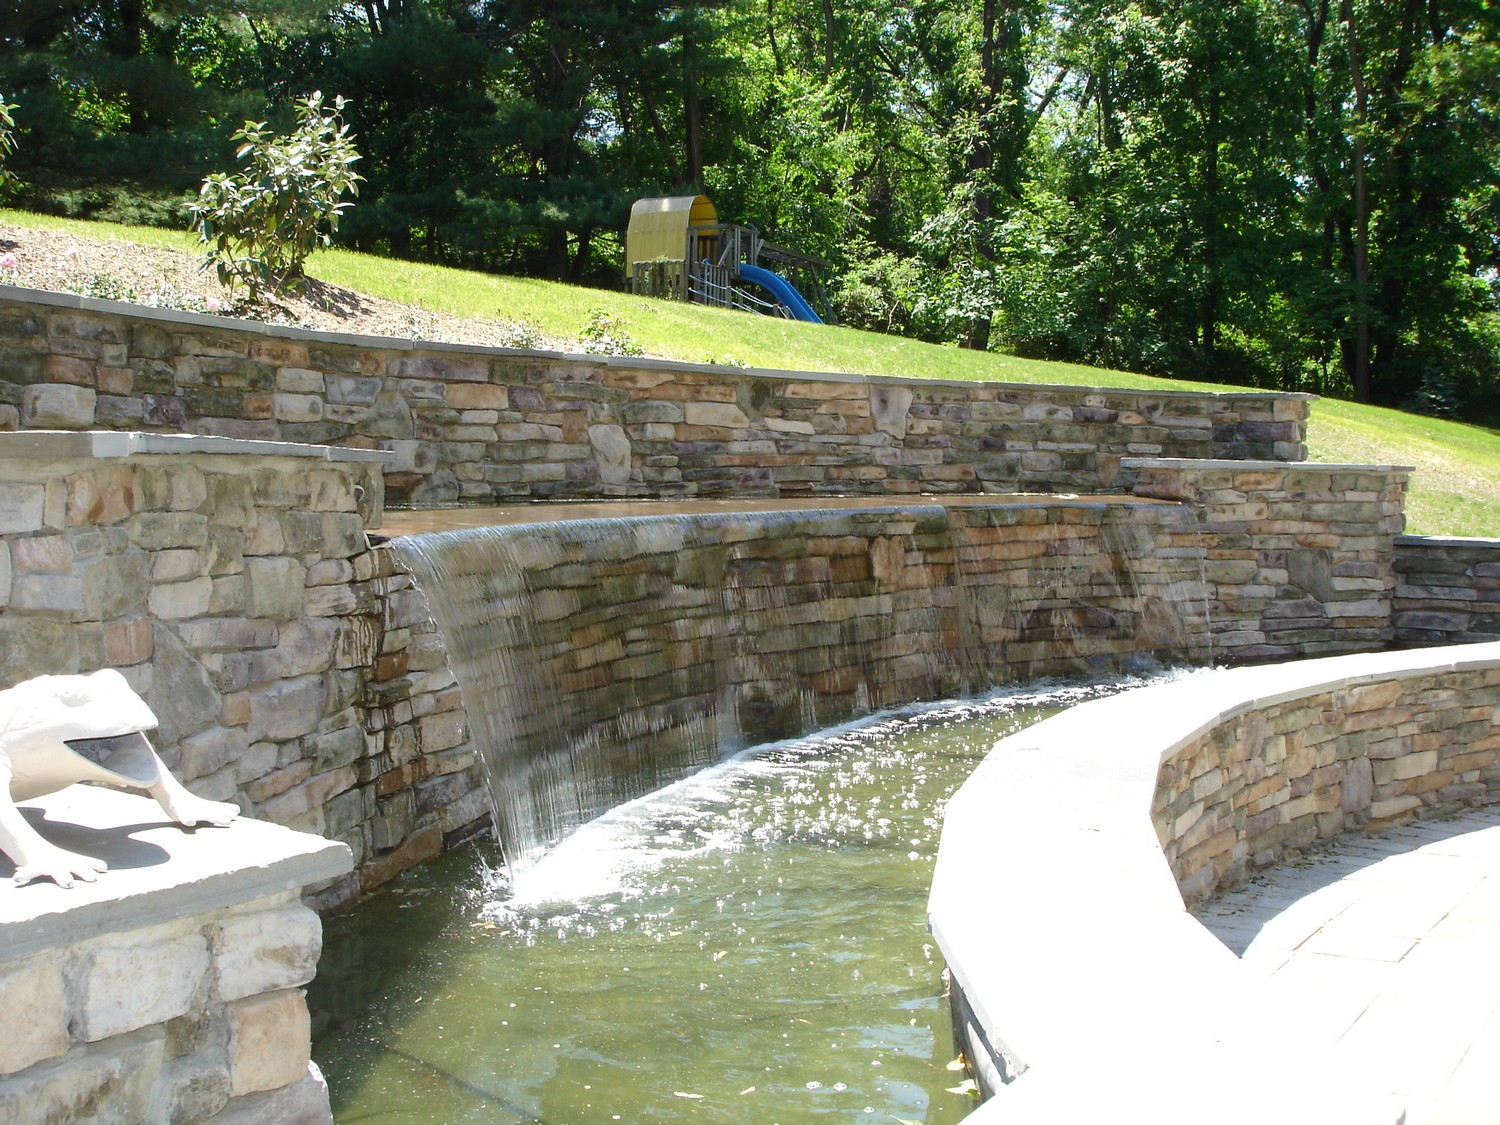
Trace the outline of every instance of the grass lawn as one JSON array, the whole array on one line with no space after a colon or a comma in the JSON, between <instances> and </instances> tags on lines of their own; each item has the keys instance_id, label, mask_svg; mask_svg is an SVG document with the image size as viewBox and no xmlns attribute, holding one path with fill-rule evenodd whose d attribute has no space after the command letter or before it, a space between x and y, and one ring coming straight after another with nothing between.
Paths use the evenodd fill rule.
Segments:
<instances>
[{"instance_id":1,"label":"grass lawn","mask_svg":"<svg viewBox=\"0 0 1500 1125\"><path fill-rule=\"evenodd\" d=\"M340 249L315 254L308 272L331 284L448 313L530 323L546 334L575 338L594 309L621 320L624 330L651 355L697 362L740 362L753 367L848 372L930 378L1142 388L1224 390L1224 386L1160 379L1119 371L967 351L871 333L635 297L627 294L387 260ZM1428 534L1500 537L1500 431L1334 400L1321 400L1313 405L1309 436L1310 457L1318 461L1415 466L1407 508L1409 531ZM72 231L82 237L119 239L196 253L195 234L79 222L13 212L0 212L11 223Z\"/></svg>"}]
</instances>

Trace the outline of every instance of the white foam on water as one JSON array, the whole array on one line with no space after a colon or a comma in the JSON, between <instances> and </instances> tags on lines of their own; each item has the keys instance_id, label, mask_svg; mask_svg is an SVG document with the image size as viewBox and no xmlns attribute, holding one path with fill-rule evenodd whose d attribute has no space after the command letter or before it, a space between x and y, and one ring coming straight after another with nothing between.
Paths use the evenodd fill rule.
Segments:
<instances>
[{"instance_id":1,"label":"white foam on water","mask_svg":"<svg viewBox=\"0 0 1500 1125\"><path fill-rule=\"evenodd\" d=\"M1131 676L1105 685L1047 682L992 693L980 699L919 705L863 718L807 736L759 745L618 807L590 821L523 867L517 879L504 870L491 873L485 915L489 920L513 922L547 916L549 923L609 909L650 890L652 877L669 861L754 846L786 831L815 835L878 836L889 826L878 801L865 805L841 804L835 778L830 797L815 797L823 774L834 768L866 773L873 765L843 751L874 745L934 721L948 724L1037 705L1062 707L1139 681ZM781 778L784 790L768 798L760 782L769 777ZM934 809L930 827L936 832L941 810Z\"/></svg>"}]
</instances>

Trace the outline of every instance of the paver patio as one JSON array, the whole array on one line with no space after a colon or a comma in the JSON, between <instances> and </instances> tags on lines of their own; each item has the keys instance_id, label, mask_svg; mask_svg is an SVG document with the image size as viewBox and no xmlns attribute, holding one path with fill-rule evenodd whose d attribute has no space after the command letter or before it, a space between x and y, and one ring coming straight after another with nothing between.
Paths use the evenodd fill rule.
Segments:
<instances>
[{"instance_id":1,"label":"paver patio","mask_svg":"<svg viewBox=\"0 0 1500 1125\"><path fill-rule=\"evenodd\" d=\"M1289 1023L1328 1039L1339 1062L1363 1069L1374 1089L1389 1089L1394 1104L1406 1106L1408 1125L1472 1125L1500 1122L1500 908L1500 809L1499 805L1450 819L1418 823L1368 839L1342 840L1326 851L1270 871L1203 908L1199 919L1277 992Z\"/></svg>"}]
</instances>

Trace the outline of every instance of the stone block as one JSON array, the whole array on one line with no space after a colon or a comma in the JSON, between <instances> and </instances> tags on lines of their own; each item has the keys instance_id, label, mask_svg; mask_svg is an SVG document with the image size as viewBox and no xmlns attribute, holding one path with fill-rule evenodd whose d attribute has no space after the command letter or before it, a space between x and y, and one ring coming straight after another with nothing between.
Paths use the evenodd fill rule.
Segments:
<instances>
[{"instance_id":1,"label":"stone block","mask_svg":"<svg viewBox=\"0 0 1500 1125\"><path fill-rule=\"evenodd\" d=\"M0 1075L8 1075L41 1061L60 1057L67 1052L69 1043L61 958L38 956L0 968L0 1011L6 1015L7 1031L0 1039Z\"/></svg>"},{"instance_id":2,"label":"stone block","mask_svg":"<svg viewBox=\"0 0 1500 1125\"><path fill-rule=\"evenodd\" d=\"M401 846L362 865L359 869L359 876L362 889L368 891L383 884L398 874L440 853L443 845L443 831L438 825L432 825L413 834Z\"/></svg>"},{"instance_id":3,"label":"stone block","mask_svg":"<svg viewBox=\"0 0 1500 1125\"><path fill-rule=\"evenodd\" d=\"M214 591L214 580L207 575L196 579L152 587L148 596L148 607L154 617L164 620L188 619L201 617L209 613Z\"/></svg>"},{"instance_id":4,"label":"stone block","mask_svg":"<svg viewBox=\"0 0 1500 1125\"><path fill-rule=\"evenodd\" d=\"M210 1120L228 1103L230 1091L229 1078L220 1059L195 1053L187 1056L175 1058L169 1063L155 1089L150 1120L182 1125ZM170 1040L167 1054L174 1054Z\"/></svg>"},{"instance_id":5,"label":"stone block","mask_svg":"<svg viewBox=\"0 0 1500 1125\"><path fill-rule=\"evenodd\" d=\"M298 902L290 902L275 908L231 915L219 924L213 942L218 981L218 999L229 1001L303 985L314 977L322 945L322 927L319 917Z\"/></svg>"},{"instance_id":6,"label":"stone block","mask_svg":"<svg viewBox=\"0 0 1500 1125\"><path fill-rule=\"evenodd\" d=\"M207 516L189 512L141 512L131 517L126 526L133 544L148 551L187 547L195 548L206 547L209 541Z\"/></svg>"},{"instance_id":7,"label":"stone block","mask_svg":"<svg viewBox=\"0 0 1500 1125\"><path fill-rule=\"evenodd\" d=\"M1422 807L1422 799L1402 793L1392 797L1386 797L1374 802L1370 806L1370 820L1387 820Z\"/></svg>"},{"instance_id":8,"label":"stone block","mask_svg":"<svg viewBox=\"0 0 1500 1125\"><path fill-rule=\"evenodd\" d=\"M197 550L190 548L176 548L156 552L151 555L150 576L153 583L171 583L199 576L205 573L203 554Z\"/></svg>"},{"instance_id":9,"label":"stone block","mask_svg":"<svg viewBox=\"0 0 1500 1125\"><path fill-rule=\"evenodd\" d=\"M461 711L432 714L422 719L419 724L421 746L424 753L432 754L459 746L463 743L466 737L465 714Z\"/></svg>"},{"instance_id":10,"label":"stone block","mask_svg":"<svg viewBox=\"0 0 1500 1125\"><path fill-rule=\"evenodd\" d=\"M74 554L70 538L65 535L45 535L15 540L11 547L11 561L16 570L65 574L73 568Z\"/></svg>"},{"instance_id":11,"label":"stone block","mask_svg":"<svg viewBox=\"0 0 1500 1125\"><path fill-rule=\"evenodd\" d=\"M293 620L303 613L306 584L306 570L296 558L270 556L249 557L245 561L249 616L277 620Z\"/></svg>"},{"instance_id":12,"label":"stone block","mask_svg":"<svg viewBox=\"0 0 1500 1125\"><path fill-rule=\"evenodd\" d=\"M307 1073L298 1081L271 1091L255 1093L232 1099L222 1111L211 1119L213 1125L262 1125L273 1122L277 1125L334 1125L329 1108L329 1094L326 1083L314 1063L309 1062Z\"/></svg>"},{"instance_id":13,"label":"stone block","mask_svg":"<svg viewBox=\"0 0 1500 1125\"><path fill-rule=\"evenodd\" d=\"M324 373L311 369L291 366L278 368L276 375L276 384L277 390L291 394L312 395L322 395L326 388Z\"/></svg>"},{"instance_id":14,"label":"stone block","mask_svg":"<svg viewBox=\"0 0 1500 1125\"><path fill-rule=\"evenodd\" d=\"M691 401L684 404L684 421L687 426L710 428L744 429L750 427L750 420L738 406L732 403Z\"/></svg>"},{"instance_id":15,"label":"stone block","mask_svg":"<svg viewBox=\"0 0 1500 1125\"><path fill-rule=\"evenodd\" d=\"M1385 785L1393 781L1403 781L1421 777L1436 770L1438 766L1438 751L1434 750L1410 753L1400 757L1376 761L1373 766L1375 785Z\"/></svg>"},{"instance_id":16,"label":"stone block","mask_svg":"<svg viewBox=\"0 0 1500 1125\"><path fill-rule=\"evenodd\" d=\"M305 675L291 680L281 681L250 692L251 717L248 726L250 740L284 741L307 734L315 729L324 713L328 698L327 688L321 676Z\"/></svg>"},{"instance_id":17,"label":"stone block","mask_svg":"<svg viewBox=\"0 0 1500 1125\"><path fill-rule=\"evenodd\" d=\"M9 534L40 531L44 526L46 486L38 484L2 484L0 488L0 533Z\"/></svg>"},{"instance_id":18,"label":"stone block","mask_svg":"<svg viewBox=\"0 0 1500 1125\"><path fill-rule=\"evenodd\" d=\"M20 408L20 418L22 425L29 428L74 430L87 428L94 424L98 394L91 388L62 384L37 384L24 388Z\"/></svg>"},{"instance_id":19,"label":"stone block","mask_svg":"<svg viewBox=\"0 0 1500 1125\"><path fill-rule=\"evenodd\" d=\"M260 817L281 824L291 824L299 817L319 808L357 783L357 773L351 765L330 772L315 775L261 804L258 811Z\"/></svg>"},{"instance_id":20,"label":"stone block","mask_svg":"<svg viewBox=\"0 0 1500 1125\"><path fill-rule=\"evenodd\" d=\"M10 602L12 608L60 614L75 619L80 618L84 610L84 593L82 579L74 575L33 574L22 573L13 577Z\"/></svg>"},{"instance_id":21,"label":"stone block","mask_svg":"<svg viewBox=\"0 0 1500 1125\"><path fill-rule=\"evenodd\" d=\"M321 516L321 554L327 558L340 559L350 559L369 550L363 519L354 511L328 511Z\"/></svg>"},{"instance_id":22,"label":"stone block","mask_svg":"<svg viewBox=\"0 0 1500 1125\"><path fill-rule=\"evenodd\" d=\"M310 1019L302 992L298 989L286 989L237 1001L229 1006L229 1070L232 1095L236 1097L252 1093L275 1090L297 1082L305 1076L310 1062Z\"/></svg>"},{"instance_id":23,"label":"stone block","mask_svg":"<svg viewBox=\"0 0 1500 1125\"><path fill-rule=\"evenodd\" d=\"M1368 758L1362 757L1349 761L1340 790L1340 807L1343 812L1350 813L1359 811L1369 804L1374 792L1374 778L1371 763Z\"/></svg>"},{"instance_id":24,"label":"stone block","mask_svg":"<svg viewBox=\"0 0 1500 1125\"><path fill-rule=\"evenodd\" d=\"M249 685L260 685L276 679L288 679L312 673L320 673L330 668L338 627L334 620L314 618L298 618L279 627L276 646L268 651L253 654L250 661Z\"/></svg>"},{"instance_id":25,"label":"stone block","mask_svg":"<svg viewBox=\"0 0 1500 1125\"><path fill-rule=\"evenodd\" d=\"M93 1125L137 1125L151 1120L152 1081L162 1067L165 1035L160 1028L149 1028L102 1043L75 1050L67 1059L39 1065L22 1074L9 1077L0 1088L0 1122L26 1124L65 1125L85 1121Z\"/></svg>"},{"instance_id":26,"label":"stone block","mask_svg":"<svg viewBox=\"0 0 1500 1125\"><path fill-rule=\"evenodd\" d=\"M214 726L182 739L179 743L180 762L179 769L184 780L191 780L213 774L245 753L249 746L249 741L243 729Z\"/></svg>"},{"instance_id":27,"label":"stone block","mask_svg":"<svg viewBox=\"0 0 1500 1125\"><path fill-rule=\"evenodd\" d=\"M183 933L169 924L99 939L83 947L75 1014L71 1030L78 1039L93 1042L168 1021L187 1012L210 962L208 943L199 931Z\"/></svg>"}]
</instances>

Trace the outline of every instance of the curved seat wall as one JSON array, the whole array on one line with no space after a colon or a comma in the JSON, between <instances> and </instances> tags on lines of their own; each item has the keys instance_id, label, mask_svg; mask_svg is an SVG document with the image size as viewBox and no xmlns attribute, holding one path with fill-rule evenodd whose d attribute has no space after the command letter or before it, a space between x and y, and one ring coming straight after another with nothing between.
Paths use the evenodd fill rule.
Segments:
<instances>
[{"instance_id":1,"label":"curved seat wall","mask_svg":"<svg viewBox=\"0 0 1500 1125\"><path fill-rule=\"evenodd\" d=\"M1193 918L1188 906L1342 831L1369 831L1482 803L1500 786L1500 643L1339 657L1195 675L1080 705L1000 742L948 805L929 906L930 925L952 973L955 1021L988 1101L970 1119L1008 1122L1109 1120L1150 1108L1152 1121L1397 1121L1402 1110L1369 1093L1377 1088L1327 1044L1306 1041L1287 1013L1276 1010L1235 956Z\"/></svg>"}]
</instances>

